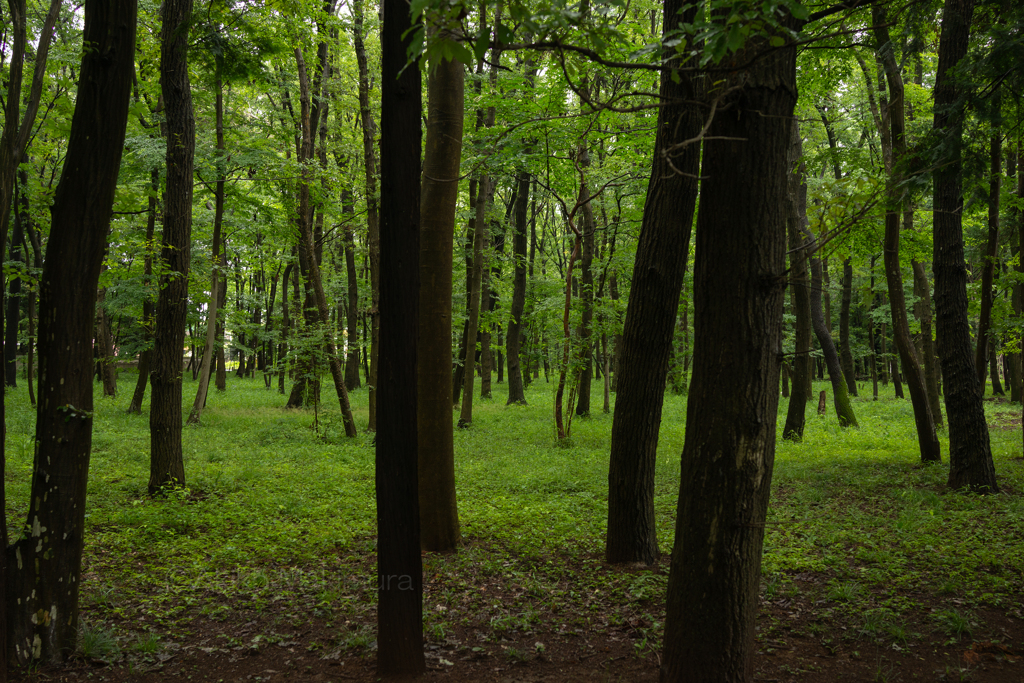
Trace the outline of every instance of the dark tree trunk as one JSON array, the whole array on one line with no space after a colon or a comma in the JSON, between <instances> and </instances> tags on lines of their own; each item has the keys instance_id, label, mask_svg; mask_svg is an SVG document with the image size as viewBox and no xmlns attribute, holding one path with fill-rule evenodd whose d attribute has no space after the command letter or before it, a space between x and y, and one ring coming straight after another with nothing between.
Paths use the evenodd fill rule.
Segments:
<instances>
[{"instance_id":1,"label":"dark tree trunk","mask_svg":"<svg viewBox=\"0 0 1024 683\"><path fill-rule=\"evenodd\" d=\"M999 375L999 365L997 359L997 351L994 343L989 343L989 356L990 372L992 384L992 395L1005 396Z\"/></svg>"},{"instance_id":2,"label":"dark tree trunk","mask_svg":"<svg viewBox=\"0 0 1024 683\"><path fill-rule=\"evenodd\" d=\"M995 294L993 283L998 250L1000 198L1002 163L1001 135L998 125L993 123L990 141L990 159L987 244L983 259L980 309L975 358L975 364L981 390L983 395L986 385L986 375L990 349L993 345L990 335L993 301ZM997 120L1000 113L1000 91L997 87L992 96L992 111ZM994 374L993 393L998 379Z\"/></svg>"},{"instance_id":3,"label":"dark tree trunk","mask_svg":"<svg viewBox=\"0 0 1024 683\"><path fill-rule=\"evenodd\" d=\"M516 200L513 212L513 254L514 260L513 291L508 328L506 334L506 354L508 365L508 395L507 404L526 404L525 392L521 359L523 316L525 308L527 283L527 235L526 231L527 207L530 192L530 174L525 170L519 172Z\"/></svg>"},{"instance_id":4,"label":"dark tree trunk","mask_svg":"<svg viewBox=\"0 0 1024 683\"><path fill-rule=\"evenodd\" d=\"M887 204L885 217L884 260L894 338L903 372L906 377L913 407L921 460L925 462L941 460L940 447L928 397L925 379L915 352L908 324L900 259L900 222L903 205L906 200L901 168L906 152L904 90L903 80L893 52L885 9L877 5L871 9L880 60L883 65L889 92L887 125L883 127L882 135L888 135L891 154L887 192ZM903 398L898 368L894 362L894 374L896 397Z\"/></svg>"},{"instance_id":5,"label":"dark tree trunk","mask_svg":"<svg viewBox=\"0 0 1024 683\"><path fill-rule=\"evenodd\" d=\"M358 314L359 310L358 283L355 259L354 227L350 222L345 227L344 244L347 281L347 299L346 314L348 351L345 368L345 383L348 390L355 390L361 386L360 371L360 362L359 327ZM348 207L347 220L351 221L351 210L352 202L351 193L345 191L343 195L342 204Z\"/></svg>"},{"instance_id":6,"label":"dark tree trunk","mask_svg":"<svg viewBox=\"0 0 1024 683\"><path fill-rule=\"evenodd\" d=\"M849 396L858 397L856 377L850 339L850 316L852 301L852 288L853 272L851 258L846 258L843 265L843 291L840 312L840 359L843 373L846 380Z\"/></svg>"},{"instance_id":7,"label":"dark tree trunk","mask_svg":"<svg viewBox=\"0 0 1024 683\"><path fill-rule=\"evenodd\" d=\"M479 193L477 198L473 247L473 270L469 293L469 315L466 328L467 338L463 360L463 372L462 403L457 426L464 428L470 426L472 419L473 389L475 377L475 363L477 352L477 342L481 301L481 291L483 267L483 234L486 229L485 211L491 197L489 176L482 175L478 181Z\"/></svg>"},{"instance_id":8,"label":"dark tree trunk","mask_svg":"<svg viewBox=\"0 0 1024 683\"><path fill-rule=\"evenodd\" d=\"M380 336L379 401L389 409L379 412L376 445L376 487L378 543L378 635L377 674L382 677L417 676L425 671L422 623L422 569L418 511L417 336L419 293L420 161L421 78L419 68L407 68L407 50L412 37L409 7L403 0L384 0L382 38L380 310Z\"/></svg>"},{"instance_id":9,"label":"dark tree trunk","mask_svg":"<svg viewBox=\"0 0 1024 683\"><path fill-rule=\"evenodd\" d=\"M767 50L767 40L751 39L734 60L748 66L722 84L739 90L710 123L703 158L700 206L696 232L694 369L689 394L674 547L669 578L664 650L660 679L664 683L680 681L727 683L752 680L762 546L774 459L782 333L786 232L785 206L792 116L796 100L795 48ZM721 306L723 299L735 305Z\"/></svg>"},{"instance_id":10,"label":"dark tree trunk","mask_svg":"<svg viewBox=\"0 0 1024 683\"><path fill-rule=\"evenodd\" d=\"M938 348L945 385L945 398L950 440L950 468L948 484L951 488L967 488L981 492L998 491L980 388L972 356L966 288L967 275L964 254L962 220L963 203L961 155L964 106L955 74L957 63L966 55L974 0L947 0L943 11L937 76L934 92L934 129L945 137L944 145L949 150L933 172L933 264Z\"/></svg>"},{"instance_id":11,"label":"dark tree trunk","mask_svg":"<svg viewBox=\"0 0 1024 683\"><path fill-rule=\"evenodd\" d=\"M147 295L143 301L143 317L142 324L147 347L140 353L138 368L139 373L131 402L127 412L131 414L140 414L150 373L152 353L152 330L155 307L151 297ZM152 245L155 232L155 227L157 208L157 194L159 187L160 168L154 168L151 173L150 195L148 201L146 240L147 247L144 258L144 281L148 290L151 285L152 271L152 252L148 245Z\"/></svg>"},{"instance_id":12,"label":"dark tree trunk","mask_svg":"<svg viewBox=\"0 0 1024 683\"><path fill-rule=\"evenodd\" d=\"M62 174L53 200L48 251L40 282L39 389L31 495L33 502L23 537L11 547L3 546L7 575L5 580L8 638L19 664L64 662L75 651L78 634L78 595L80 585L87 483L93 421L92 348L95 298L124 143L135 50L136 6L134 0L88 0L85 5L84 43L94 47L83 54L74 115Z\"/></svg>"},{"instance_id":13,"label":"dark tree trunk","mask_svg":"<svg viewBox=\"0 0 1024 683\"><path fill-rule=\"evenodd\" d=\"M659 554L654 512L654 478L658 437L676 316L688 257L693 216L697 199L697 177L700 166L700 143L678 146L698 134L703 124L703 109L694 103L694 90L703 91L703 77L681 74L680 82L673 81L673 72L666 70L660 78L660 96L666 104L659 109L655 146L628 305L621 341L615 349L619 361L616 405L614 409L609 470L608 521L605 558L609 563L654 562ZM691 21L696 11L690 8L681 16L682 0L667 0L664 9L665 33L672 31L680 22Z\"/></svg>"},{"instance_id":14,"label":"dark tree trunk","mask_svg":"<svg viewBox=\"0 0 1024 683\"><path fill-rule=\"evenodd\" d=\"M113 349L113 341L109 317L104 307L106 292L105 288L97 292L96 304L97 332L95 342L99 349L99 368L103 389L103 396L108 397L114 397L116 393L117 382L116 377L116 368Z\"/></svg>"},{"instance_id":15,"label":"dark tree trunk","mask_svg":"<svg viewBox=\"0 0 1024 683\"><path fill-rule=\"evenodd\" d=\"M428 82L428 112L421 197L420 262L418 377L418 445L420 536L421 547L427 551L449 552L456 549L461 538L456 497L450 370L451 356L452 275L455 219L458 195L458 180L462 146L464 95L464 67L461 62L441 59L433 63Z\"/></svg>"},{"instance_id":16,"label":"dark tree trunk","mask_svg":"<svg viewBox=\"0 0 1024 683\"><path fill-rule=\"evenodd\" d=\"M161 37L161 81L167 126L166 183L161 257L165 274L161 278L157 307L151 375L152 394L150 415L151 453L149 490L152 494L166 484L185 486L181 435L182 425L182 352L187 312L188 278L190 264L195 128L187 61L188 33L187 27L191 16L192 0L165 0Z\"/></svg>"},{"instance_id":17,"label":"dark tree trunk","mask_svg":"<svg viewBox=\"0 0 1024 683\"><path fill-rule=\"evenodd\" d=\"M593 373L592 350L592 325L594 301L592 262L594 254L594 238L595 224L591 202L587 197L589 192L587 183L583 181L580 188L581 199L586 199L581 209L583 216L581 228L582 236L582 246L580 262L580 296L583 306L579 335L580 339L580 361L577 404L575 408L577 416L585 417L590 415L591 390ZM581 154L588 158L585 144L581 148ZM586 164L581 162L580 167L589 166L589 159Z\"/></svg>"},{"instance_id":18,"label":"dark tree trunk","mask_svg":"<svg viewBox=\"0 0 1024 683\"><path fill-rule=\"evenodd\" d=\"M17 356L20 316L22 296L21 291L21 278L13 274L9 284L5 326L4 349L5 375L5 385L9 387L17 387ZM21 222L16 217L14 230L11 241L9 257L12 262L24 261L27 265L28 260L27 254L22 258L21 246L24 241Z\"/></svg>"},{"instance_id":19,"label":"dark tree trunk","mask_svg":"<svg viewBox=\"0 0 1024 683\"><path fill-rule=\"evenodd\" d=\"M803 237L800 233L799 217L795 206L790 206L790 213L788 223L788 237L790 262L789 285L791 289L795 320L794 330L795 338L795 350L793 380L793 386L790 392L786 421L783 432L783 438L794 441L801 441L805 424L806 403L812 398L808 391L810 370L810 355L812 333L810 287L807 265L809 254L803 247ZM796 197L790 197L788 202L796 202Z\"/></svg>"}]
</instances>

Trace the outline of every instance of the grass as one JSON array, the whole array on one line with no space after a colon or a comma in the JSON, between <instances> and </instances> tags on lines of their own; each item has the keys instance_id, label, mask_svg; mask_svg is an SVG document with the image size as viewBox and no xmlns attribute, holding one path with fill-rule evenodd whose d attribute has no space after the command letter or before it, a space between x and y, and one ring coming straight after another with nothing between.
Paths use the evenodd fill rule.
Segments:
<instances>
[{"instance_id":1,"label":"grass","mask_svg":"<svg viewBox=\"0 0 1024 683\"><path fill-rule=\"evenodd\" d=\"M316 432L311 411L284 410L285 398L256 380L230 380L226 394L211 392L201 426L184 428L186 484L157 497L146 496L149 452L148 403L139 417L125 414L135 376L123 371L116 400L97 396L88 504L83 604L91 618L135 630L119 634L128 650L151 653L166 639L181 636L190 614L226 622L236 611L305 602L302 610L280 612L281 628L311 618L352 626L336 646L366 652L373 635L354 624L374 607L372 559L375 529L373 435L347 439L328 382ZM1019 428L991 430L995 465L1005 495L981 496L946 491L947 464L924 466L919 461L910 402L887 398L853 400L861 428L840 429L834 417L818 418L810 407L802 443L778 443L763 562L765 598L799 593L788 577L814 571L829 577L817 596L826 610L857 616L864 636L904 644L911 637L901 618L922 591L957 602L935 617L935 628L952 638L970 637L975 607L1013 605L1024 592L1024 469ZM637 618L636 637L660 643L665 575L608 571L602 565L611 414L574 420L571 447L555 447L552 419L553 386L540 380L527 389L528 406L504 406L505 385L495 385L495 399L475 401L473 427L455 432L459 510L466 546L457 555L425 557L425 575L447 587L430 594L425 605L427 637L442 640L452 627L483 623L491 634L530 633L543 618L537 610L567 615L555 626L565 632L596 630ZM7 393L7 520L15 536L27 515L34 421L23 384ZM685 397L666 395L654 497L662 552L671 552L685 422ZM488 600L487 585L514 585L521 591L514 602ZM1014 422L1012 405L989 403L990 423ZM83 650L111 652L97 630L83 632ZM357 424L365 428L367 391L351 392ZM186 380L183 399L187 408L197 385ZM594 405L600 406L601 384L594 383ZM526 652L509 651L511 661L527 657ZM782 400L778 433L785 418L786 400Z\"/></svg>"}]
</instances>

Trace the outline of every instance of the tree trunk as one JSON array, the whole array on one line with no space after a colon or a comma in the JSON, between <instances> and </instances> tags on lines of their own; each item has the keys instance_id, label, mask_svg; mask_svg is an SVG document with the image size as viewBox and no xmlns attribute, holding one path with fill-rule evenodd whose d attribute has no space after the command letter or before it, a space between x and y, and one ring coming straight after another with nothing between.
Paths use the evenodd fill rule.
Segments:
<instances>
[{"instance_id":1,"label":"tree trunk","mask_svg":"<svg viewBox=\"0 0 1024 683\"><path fill-rule=\"evenodd\" d=\"M161 256L164 274L160 279L160 292L157 306L151 376L152 391L150 417L151 451L149 491L154 494L164 485L185 486L181 436L182 424L182 352L187 315L188 275L190 266L195 128L187 59L188 33L187 27L191 16L192 0L166 0L161 35L161 82L167 128L166 183Z\"/></svg>"},{"instance_id":2,"label":"tree trunk","mask_svg":"<svg viewBox=\"0 0 1024 683\"><path fill-rule=\"evenodd\" d=\"M660 95L665 105L659 109L657 133L628 305L620 344L615 348L619 361L616 405L614 409L609 467L608 520L605 557L609 563L655 562L659 554L654 511L654 479L659 429L675 323L690 245L691 229L697 198L697 177L700 167L700 143L681 144L698 135L703 124L703 109L695 103L694 90L703 93L703 76L692 77L682 72L678 83L672 78L675 73L666 69L660 77ZM696 11L691 7L681 16L682 0L667 0L664 9L664 33L669 34L682 22L692 21ZM613 275L609 283L609 291L617 296Z\"/></svg>"},{"instance_id":3,"label":"tree trunk","mask_svg":"<svg viewBox=\"0 0 1024 683\"><path fill-rule=\"evenodd\" d=\"M360 362L359 327L358 314L359 310L358 283L355 259L355 249L354 228L350 222L345 226L344 243L347 283L347 304L345 308L347 328L347 338L348 352L345 367L345 382L347 389L352 390L358 389L361 385L360 376ZM347 220L351 221L351 210L352 202L351 193L344 191L343 195L342 204L350 209L346 212Z\"/></svg>"},{"instance_id":4,"label":"tree trunk","mask_svg":"<svg viewBox=\"0 0 1024 683\"><path fill-rule=\"evenodd\" d=\"M155 306L149 293L151 285L152 271L152 253L151 248L154 239L157 208L157 193L159 189L160 168L153 168L151 174L150 194L148 202L146 241L147 246L144 258L144 280L147 290L147 294L143 301L143 317L142 324L147 347L139 354L138 376L132 400L127 411L130 414L140 414L150 373L152 353L153 326L155 311Z\"/></svg>"},{"instance_id":5,"label":"tree trunk","mask_svg":"<svg viewBox=\"0 0 1024 683\"><path fill-rule=\"evenodd\" d=\"M23 537L10 547L4 546L6 573L3 583L6 596L8 640L20 665L62 663L75 652L78 634L78 608L88 471L93 420L92 349L95 298L124 143L135 52L136 5L132 0L88 0L85 5L83 43L94 47L83 53L74 114L62 174L53 200L47 254L40 282L39 389L31 495L32 502Z\"/></svg>"},{"instance_id":6,"label":"tree trunk","mask_svg":"<svg viewBox=\"0 0 1024 683\"><path fill-rule=\"evenodd\" d=\"M812 331L811 312L811 295L809 287L807 261L810 255L803 247L803 239L799 229L799 218L795 204L797 198L792 196L787 200L791 203L788 224L788 236L790 263L789 285L791 289L795 320L794 330L795 338L795 348L793 381L783 434L784 439L798 441L802 439L805 424L806 404L812 397L808 391L810 370L810 355Z\"/></svg>"},{"instance_id":7,"label":"tree trunk","mask_svg":"<svg viewBox=\"0 0 1024 683\"><path fill-rule=\"evenodd\" d=\"M840 312L840 357L843 374L846 380L850 397L858 397L856 375L850 340L850 316L852 301L852 288L853 272L851 258L846 258L843 265L843 291Z\"/></svg>"},{"instance_id":8,"label":"tree trunk","mask_svg":"<svg viewBox=\"0 0 1024 683\"><path fill-rule=\"evenodd\" d=\"M105 287L97 293L96 302L97 332L95 342L100 352L99 356L100 372L103 389L103 396L108 397L114 397L116 393L117 382L116 377L116 368L113 349L113 342L109 318L104 306L106 294ZM105 270L101 268L101 273Z\"/></svg>"},{"instance_id":9,"label":"tree trunk","mask_svg":"<svg viewBox=\"0 0 1024 683\"><path fill-rule=\"evenodd\" d=\"M796 100L795 47L767 50L767 39L750 39L734 60L747 66L728 78L723 87L737 87L728 109L717 114L709 127L701 173L701 200L696 233L694 369L689 394L674 548L669 578L664 650L660 679L664 683L680 681L727 683L752 680L762 544L773 467L781 349L786 238L785 206L792 116ZM721 306L723 299L735 305Z\"/></svg>"},{"instance_id":10,"label":"tree trunk","mask_svg":"<svg viewBox=\"0 0 1024 683\"><path fill-rule=\"evenodd\" d=\"M912 402L921 458L922 462L941 461L940 447L928 397L925 379L915 352L908 325L900 259L900 218L906 198L901 168L906 153L904 87L900 70L896 62L887 22L886 9L877 5L871 8L879 57L884 67L889 93L887 125L882 133L888 135L891 152L887 190L887 204L885 218L884 259L894 339ZM894 374L897 396L903 398L898 369Z\"/></svg>"},{"instance_id":11,"label":"tree trunk","mask_svg":"<svg viewBox=\"0 0 1024 683\"><path fill-rule=\"evenodd\" d=\"M377 431L377 384L379 345L379 304L380 248L379 207L377 197L377 162L374 139L375 128L369 96L369 78L367 61L363 38L363 0L353 0L353 40L359 74L358 90L363 144L367 211L368 241L368 255L371 285L369 366L368 393L368 431Z\"/></svg>"},{"instance_id":12,"label":"tree trunk","mask_svg":"<svg viewBox=\"0 0 1024 683\"><path fill-rule=\"evenodd\" d=\"M824 363L827 368L833 391L833 401L840 427L859 426L850 401L846 384L835 347L827 327L822 306L822 276L821 261L817 253L817 241L807 228L805 171L802 159L802 143L798 127L795 123L792 129L792 143L791 161L794 170L789 174L789 192L795 227L806 237L802 248L810 255L811 275L810 308L812 325L824 358Z\"/></svg>"},{"instance_id":13,"label":"tree trunk","mask_svg":"<svg viewBox=\"0 0 1024 683\"><path fill-rule=\"evenodd\" d=\"M22 296L21 289L21 278L16 275L12 275L9 282L4 343L5 386L10 387L17 387L17 358L20 316ZM12 262L24 261L27 266L28 260L27 254L22 258L21 246L24 241L22 230L21 221L16 218L14 232L11 240L9 257Z\"/></svg>"},{"instance_id":14,"label":"tree trunk","mask_svg":"<svg viewBox=\"0 0 1024 683\"><path fill-rule=\"evenodd\" d=\"M934 129L948 139L943 148L949 147L933 173L933 264L938 347L945 384L945 398L950 440L950 468L948 484L951 488L967 488L980 492L998 491L979 382L971 352L962 223L963 197L961 156L964 106L955 74L957 63L966 55L974 0L946 0L942 18L938 68L934 93Z\"/></svg>"},{"instance_id":15,"label":"tree trunk","mask_svg":"<svg viewBox=\"0 0 1024 683\"><path fill-rule=\"evenodd\" d=\"M419 68L406 68L412 29L408 4L401 0L383 0L381 125L380 335L379 402L388 409L379 413L376 443L376 488L378 543L377 675L384 678L421 675L425 670L422 622L422 569L418 511L417 334L419 294L420 164L421 81Z\"/></svg>"},{"instance_id":16,"label":"tree trunk","mask_svg":"<svg viewBox=\"0 0 1024 683\"><path fill-rule=\"evenodd\" d=\"M583 306L581 321L578 334L580 339L578 381L578 396L575 410L578 417L589 417L593 373L592 350L592 325L594 302L592 263L594 254L594 240L595 224L587 183L583 180L580 187L581 199L585 199L582 208L583 219L581 228L582 236L582 246L580 262L580 296ZM581 168L589 167L589 154L584 143L580 148L581 160L579 164ZM586 174L581 174L581 178L586 178Z\"/></svg>"},{"instance_id":17,"label":"tree trunk","mask_svg":"<svg viewBox=\"0 0 1024 683\"><path fill-rule=\"evenodd\" d=\"M986 248L983 259L980 309L975 358L975 365L981 390L983 395L986 385L986 374L992 342L990 335L993 300L995 294L993 283L998 250L999 230L1000 194L1002 167L1002 158L1001 137L998 124L993 122L990 143L990 164L988 210L988 231ZM1000 91L998 85L992 96L992 111L997 120L1000 114ZM994 377L993 394L998 378Z\"/></svg>"},{"instance_id":18,"label":"tree trunk","mask_svg":"<svg viewBox=\"0 0 1024 683\"><path fill-rule=\"evenodd\" d=\"M521 358L523 319L526 299L527 279L527 235L526 231L527 207L530 191L530 174L522 169L518 175L518 187L513 214L513 256L514 260L513 291L508 327L506 333L506 354L508 366L508 397L506 405L517 404L526 404L525 391Z\"/></svg>"},{"instance_id":19,"label":"tree trunk","mask_svg":"<svg viewBox=\"0 0 1024 683\"><path fill-rule=\"evenodd\" d=\"M486 229L486 208L489 203L490 191L490 178L486 175L481 175L478 185L479 192L476 204L475 231L473 253L473 269L472 280L469 292L469 315L467 325L467 340L464 359L462 402L458 426L464 428L470 426L472 420L473 388L475 377L476 341L479 325L483 263L483 234Z\"/></svg>"},{"instance_id":20,"label":"tree trunk","mask_svg":"<svg viewBox=\"0 0 1024 683\"><path fill-rule=\"evenodd\" d=\"M428 112L421 197L420 266L417 404L420 534L421 547L426 551L449 552L455 550L461 539L456 498L450 371L451 356L452 278L455 218L458 195L458 180L463 135L464 67L462 63L442 58L433 64L428 80Z\"/></svg>"}]
</instances>

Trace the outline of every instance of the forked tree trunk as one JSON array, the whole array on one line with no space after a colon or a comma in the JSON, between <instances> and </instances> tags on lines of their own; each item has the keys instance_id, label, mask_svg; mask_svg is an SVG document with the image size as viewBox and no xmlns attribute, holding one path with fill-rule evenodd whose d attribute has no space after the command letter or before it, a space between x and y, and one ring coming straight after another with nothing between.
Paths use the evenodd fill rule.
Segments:
<instances>
[{"instance_id":1,"label":"forked tree trunk","mask_svg":"<svg viewBox=\"0 0 1024 683\"><path fill-rule=\"evenodd\" d=\"M785 205L792 116L796 100L795 47L768 49L768 40L754 38L733 59L746 67L728 76L722 88L735 87L739 90L711 122L704 150L694 278L694 370L690 386L675 539L669 579L664 648L660 679L664 683L738 683L752 680L762 547L774 459L782 335L786 232Z\"/></svg>"},{"instance_id":2,"label":"forked tree trunk","mask_svg":"<svg viewBox=\"0 0 1024 683\"><path fill-rule=\"evenodd\" d=\"M962 135L965 112L955 68L967 52L974 0L946 0L943 12L936 83L934 90L934 129L946 138L943 157L933 173L933 270L935 277L935 304L938 346L945 386L945 398L950 440L950 466L948 485L952 488L967 488L980 492L998 492L982 396L972 356L966 288L967 277L962 228L963 194L962 163Z\"/></svg>"},{"instance_id":3,"label":"forked tree trunk","mask_svg":"<svg viewBox=\"0 0 1024 683\"><path fill-rule=\"evenodd\" d=\"M625 322L620 342L616 342L617 382L609 466L608 520L605 557L609 563L654 562L659 555L654 506L654 480L659 428L677 311L689 252L692 220L697 200L697 177L700 166L700 143L680 144L698 135L703 124L703 109L692 103L694 91L703 92L703 77L680 72L678 83L668 69L660 77L660 95L666 104L659 109L655 146ZM667 0L664 7L665 34L672 32L679 23L692 20L696 10L689 8L680 16L683 0ZM609 281L609 292L617 299L617 287L613 272Z\"/></svg>"},{"instance_id":4,"label":"forked tree trunk","mask_svg":"<svg viewBox=\"0 0 1024 683\"><path fill-rule=\"evenodd\" d=\"M187 25L191 16L192 0L167 0L165 4L161 40L161 81L167 129L166 182L161 256L164 274L160 279L160 292L157 305L151 377L152 391L150 417L151 446L149 492L154 493L167 484L185 487L181 434L182 428L182 353L187 315L188 275L190 266L195 128L187 59L188 37Z\"/></svg>"},{"instance_id":5,"label":"forked tree trunk","mask_svg":"<svg viewBox=\"0 0 1024 683\"><path fill-rule=\"evenodd\" d=\"M92 348L95 298L124 143L135 51L136 7L134 0L88 0L85 5L83 42L94 47L83 53L75 107L64 165L52 205L48 251L40 281L39 388L30 512L25 522L26 533L12 546L2 546L6 575L2 577L6 601L8 640L19 664L60 664L76 651L87 484L93 421Z\"/></svg>"},{"instance_id":6,"label":"forked tree trunk","mask_svg":"<svg viewBox=\"0 0 1024 683\"><path fill-rule=\"evenodd\" d=\"M456 496L450 372L451 353L452 275L455 219L458 195L458 180L462 146L464 95L464 67L459 61L441 59L432 65L428 81L428 111L421 196L419 327L418 333L417 404L420 535L421 548L428 551L449 552L456 549L461 539Z\"/></svg>"}]
</instances>

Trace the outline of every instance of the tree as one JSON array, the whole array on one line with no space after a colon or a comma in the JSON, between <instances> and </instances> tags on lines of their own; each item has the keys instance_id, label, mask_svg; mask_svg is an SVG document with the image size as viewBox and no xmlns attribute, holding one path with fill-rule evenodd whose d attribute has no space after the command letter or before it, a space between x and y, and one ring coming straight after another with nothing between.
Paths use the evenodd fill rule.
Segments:
<instances>
[{"instance_id":1,"label":"tree","mask_svg":"<svg viewBox=\"0 0 1024 683\"><path fill-rule=\"evenodd\" d=\"M455 219L462 144L464 97L464 65L457 60L440 57L431 66L428 82L428 110L421 195L419 320L417 384L420 539L423 550L444 552L455 550L460 540L455 480L452 411L452 386L450 375L452 324L452 275Z\"/></svg>"},{"instance_id":2,"label":"tree","mask_svg":"<svg viewBox=\"0 0 1024 683\"><path fill-rule=\"evenodd\" d=\"M513 292L506 335L506 354L508 366L508 397L506 405L526 403L523 371L520 357L522 346L523 315L525 310L527 283L527 224L527 212L530 190L530 174L524 170L520 170L517 177L516 201L513 210L513 255L514 261Z\"/></svg>"},{"instance_id":3,"label":"tree","mask_svg":"<svg viewBox=\"0 0 1024 683\"><path fill-rule=\"evenodd\" d=\"M787 229L790 262L789 283L795 318L795 346L793 382L783 434L784 439L799 441L803 438L807 401L812 398L809 392L811 368L810 356L812 331L809 275L807 266L809 258L799 229L800 225L795 196L789 195L789 217ZM849 299L844 293L845 320L848 326L849 310ZM841 327L844 319L841 314Z\"/></svg>"},{"instance_id":4,"label":"tree","mask_svg":"<svg viewBox=\"0 0 1024 683\"><path fill-rule=\"evenodd\" d=\"M787 162L796 92L796 52L792 44L770 49L767 37L751 36L741 50L726 59L716 77L722 81L722 101L708 129L704 147L701 194L696 230L696 255L694 279L695 335L675 534L668 588L665 639L660 680L665 681L749 681L753 675L754 629L757 612L762 547L775 448L781 344L786 240L785 200L790 169ZM718 15L715 26L727 19Z\"/></svg>"},{"instance_id":5,"label":"tree","mask_svg":"<svg viewBox=\"0 0 1024 683\"><path fill-rule=\"evenodd\" d=\"M187 59L188 25L192 10L192 0L167 0L164 5L161 39L161 85L167 130L166 179L161 256L163 268L157 305L151 375L152 390L150 416L151 447L149 489L151 495L166 485L185 487L185 479L181 438L182 358L187 311L188 279L191 257L191 243L195 126Z\"/></svg>"},{"instance_id":6,"label":"tree","mask_svg":"<svg viewBox=\"0 0 1024 683\"><path fill-rule=\"evenodd\" d=\"M613 563L654 562L659 555L654 512L654 478L659 428L676 316L689 253L691 229L697 198L697 180L700 164L700 135L705 112L698 102L703 93L704 76L675 69L683 64L668 50L660 80L658 126L631 289L621 342L616 403L613 419L609 469L609 496L606 560ZM684 3L680 0L666 0L664 7L664 36L672 35L682 23L692 22L697 10L694 5L681 14Z\"/></svg>"},{"instance_id":7,"label":"tree","mask_svg":"<svg viewBox=\"0 0 1024 683\"><path fill-rule=\"evenodd\" d=\"M51 210L51 229L40 287L39 352L40 367L35 452L31 488L32 503L26 523L27 532L10 547L5 547L7 605L17 610L7 615L8 639L2 647L11 647L21 665L33 662L61 663L75 651L78 634L78 607L88 471L92 435L93 375L92 345L96 294L123 148L135 55L136 3L132 0L88 0L85 5L84 50L67 154Z\"/></svg>"},{"instance_id":8,"label":"tree","mask_svg":"<svg viewBox=\"0 0 1024 683\"><path fill-rule=\"evenodd\" d=\"M383 677L414 676L425 671L422 624L422 571L418 512L417 335L419 300L420 162L421 77L418 68L406 68L408 48L412 39L412 18L407 4L401 0L383 0L381 143L380 348L378 401L389 409L379 412L376 442L376 482L378 545L378 675Z\"/></svg>"},{"instance_id":9,"label":"tree","mask_svg":"<svg viewBox=\"0 0 1024 683\"><path fill-rule=\"evenodd\" d=\"M962 220L963 200L962 141L964 106L956 68L967 52L974 0L946 0L943 11L938 64L934 94L935 102L933 128L941 138L941 158L933 173L933 263L938 350L945 384L945 400L950 440L950 468L948 484L951 488L966 488L981 492L998 492L981 392L973 359L967 314L968 304L966 291L967 271L964 255Z\"/></svg>"}]
</instances>

